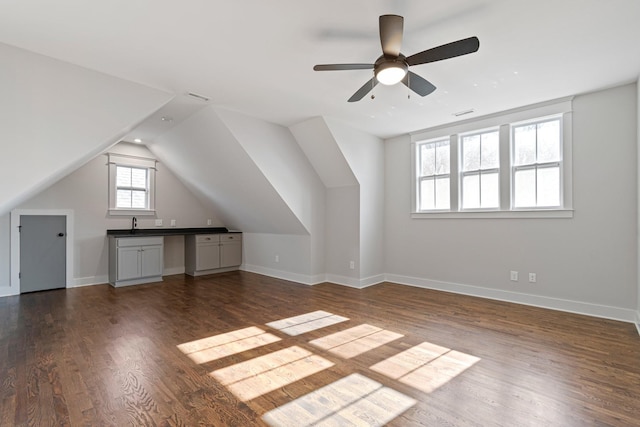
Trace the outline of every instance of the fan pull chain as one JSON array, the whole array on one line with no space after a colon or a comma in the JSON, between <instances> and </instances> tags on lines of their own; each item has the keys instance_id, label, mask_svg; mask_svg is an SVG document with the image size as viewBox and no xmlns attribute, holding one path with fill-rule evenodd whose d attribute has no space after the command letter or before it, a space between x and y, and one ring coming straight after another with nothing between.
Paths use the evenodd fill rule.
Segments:
<instances>
[{"instance_id":1,"label":"fan pull chain","mask_svg":"<svg viewBox=\"0 0 640 427\"><path fill-rule=\"evenodd\" d=\"M410 99L411 97L410 82L411 76L408 72L407 77L407 99Z\"/></svg>"},{"instance_id":2,"label":"fan pull chain","mask_svg":"<svg viewBox=\"0 0 640 427\"><path fill-rule=\"evenodd\" d=\"M375 93L374 95L373 91L375 87L375 72L372 74L374 75L373 79L371 79L372 88L371 89L372 92L371 97L372 100L375 99Z\"/></svg>"}]
</instances>

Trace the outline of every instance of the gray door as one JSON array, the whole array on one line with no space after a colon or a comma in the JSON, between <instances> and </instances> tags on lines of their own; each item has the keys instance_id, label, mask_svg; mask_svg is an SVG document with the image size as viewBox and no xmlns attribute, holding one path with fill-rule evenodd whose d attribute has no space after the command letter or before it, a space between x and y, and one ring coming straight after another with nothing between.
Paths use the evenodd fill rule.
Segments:
<instances>
[{"instance_id":1,"label":"gray door","mask_svg":"<svg viewBox=\"0 0 640 427\"><path fill-rule=\"evenodd\" d=\"M33 215L20 215L20 285L21 293L61 288L66 287L66 216Z\"/></svg>"}]
</instances>

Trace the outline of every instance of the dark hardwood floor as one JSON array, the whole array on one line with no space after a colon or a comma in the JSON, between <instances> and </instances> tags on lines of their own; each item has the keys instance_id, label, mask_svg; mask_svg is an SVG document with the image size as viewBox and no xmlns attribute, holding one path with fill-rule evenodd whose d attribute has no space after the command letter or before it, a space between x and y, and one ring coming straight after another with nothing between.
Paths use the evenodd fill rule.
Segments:
<instances>
[{"instance_id":1,"label":"dark hardwood floor","mask_svg":"<svg viewBox=\"0 0 640 427\"><path fill-rule=\"evenodd\" d=\"M315 422L325 425L462 426L640 426L640 336L631 324L385 283L361 290L326 284L310 287L242 271L195 278L180 275L167 277L163 283L115 289L107 285L48 291L0 299L0 426L102 426L196 426L307 425Z\"/></svg>"}]
</instances>

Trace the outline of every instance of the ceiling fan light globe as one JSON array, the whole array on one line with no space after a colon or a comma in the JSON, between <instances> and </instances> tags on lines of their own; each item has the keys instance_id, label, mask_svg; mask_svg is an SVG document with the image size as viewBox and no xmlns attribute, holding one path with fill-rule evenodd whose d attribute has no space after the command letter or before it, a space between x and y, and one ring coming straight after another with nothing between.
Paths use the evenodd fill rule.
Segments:
<instances>
[{"instance_id":1,"label":"ceiling fan light globe","mask_svg":"<svg viewBox=\"0 0 640 427\"><path fill-rule=\"evenodd\" d=\"M408 66L401 62L386 62L388 63L383 63L376 69L375 76L379 83L386 85L393 85L398 83L403 80L408 70Z\"/></svg>"}]
</instances>

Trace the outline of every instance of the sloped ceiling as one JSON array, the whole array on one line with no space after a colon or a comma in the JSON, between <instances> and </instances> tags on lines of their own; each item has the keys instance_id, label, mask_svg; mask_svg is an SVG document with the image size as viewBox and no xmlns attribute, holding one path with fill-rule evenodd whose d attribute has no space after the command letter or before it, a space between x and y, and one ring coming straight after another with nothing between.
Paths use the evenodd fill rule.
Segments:
<instances>
[{"instance_id":1,"label":"sloped ceiling","mask_svg":"<svg viewBox=\"0 0 640 427\"><path fill-rule=\"evenodd\" d=\"M196 194L213 202L221 219L228 228L237 229L247 232L282 234L309 234L307 229L256 165L213 107L208 107L201 110L155 140L148 148L164 163Z\"/></svg>"},{"instance_id":2,"label":"sloped ceiling","mask_svg":"<svg viewBox=\"0 0 640 427\"><path fill-rule=\"evenodd\" d=\"M80 166L120 139L124 135L172 98L171 94L12 47L0 43L0 137L2 151L0 166L4 178L0 182L0 216Z\"/></svg>"},{"instance_id":3,"label":"sloped ceiling","mask_svg":"<svg viewBox=\"0 0 640 427\"><path fill-rule=\"evenodd\" d=\"M452 113L475 109L467 118L595 90L636 80L640 71L640 55L636 55L640 36L640 2L636 0L547 0L525 1L501 0L327 0L323 1L275 0L214 1L122 0L95 2L76 0L3 1L0 16L0 41L175 94L194 92L209 97L212 105L287 126L320 116L338 118L353 127L384 138L458 120ZM398 14L406 17L402 53L409 54L474 35L480 39L480 50L475 54L411 68L439 88L426 98L412 95L402 86L377 86L374 101L368 97L357 103L346 103L347 99L372 76L369 70L315 73L311 68L318 63L373 62L381 53L378 35L378 16L384 14Z\"/></svg>"}]
</instances>

